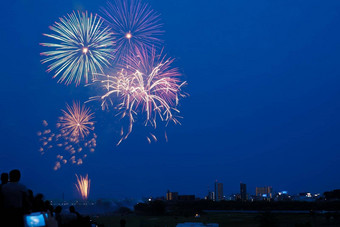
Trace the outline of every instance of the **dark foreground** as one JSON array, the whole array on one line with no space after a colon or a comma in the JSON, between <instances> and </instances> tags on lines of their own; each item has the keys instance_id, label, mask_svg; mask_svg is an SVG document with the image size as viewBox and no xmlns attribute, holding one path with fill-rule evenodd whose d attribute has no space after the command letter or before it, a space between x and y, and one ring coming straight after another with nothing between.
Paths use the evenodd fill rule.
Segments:
<instances>
[{"instance_id":1,"label":"dark foreground","mask_svg":"<svg viewBox=\"0 0 340 227\"><path fill-rule=\"evenodd\" d=\"M178 223L191 222L199 222L207 224L210 223L217 223L220 227L229 226L235 226L248 227L252 226L275 227L308 227L331 226L340 226L340 215L335 213L333 214L329 213L325 214L299 214L265 213L208 213L210 214L205 214L198 218L192 217L168 216L138 216L133 214L125 216L102 216L94 218L98 224L104 224L105 227L110 226L120 226L120 221L122 218L126 220L126 227L175 227Z\"/></svg>"}]
</instances>

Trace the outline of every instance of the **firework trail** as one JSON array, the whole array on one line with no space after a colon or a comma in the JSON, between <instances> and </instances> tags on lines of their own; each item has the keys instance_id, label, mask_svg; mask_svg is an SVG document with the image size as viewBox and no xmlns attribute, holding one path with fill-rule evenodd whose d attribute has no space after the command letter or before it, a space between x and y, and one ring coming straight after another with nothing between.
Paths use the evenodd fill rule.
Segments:
<instances>
[{"instance_id":1,"label":"firework trail","mask_svg":"<svg viewBox=\"0 0 340 227\"><path fill-rule=\"evenodd\" d=\"M101 96L92 98L101 100L103 109L108 108L112 105L117 109L121 118L129 118L129 125L125 133L122 127L121 133L122 139L117 143L120 144L132 131L133 125L137 119L143 119L145 126L151 125L153 128L157 128L157 121L166 122L166 124L171 121L175 123L180 123L177 119L179 111L177 108L180 97L185 97L185 94L182 94L181 89L186 83L180 80L181 75L176 68L171 67L174 59L168 58L161 54L158 56L153 48L150 55L146 49L142 48L141 50L137 49L136 53L126 59L125 63L126 67L121 69L116 75L110 76L110 75L98 77L95 81L100 83L106 93ZM157 141L155 136L152 134L147 139L151 144L151 139Z\"/></svg>"},{"instance_id":2,"label":"firework trail","mask_svg":"<svg viewBox=\"0 0 340 227\"><path fill-rule=\"evenodd\" d=\"M55 33L51 34L43 34L48 37L54 39L55 43L42 43L41 45L52 48L54 49L40 54L46 56L46 58L42 60L42 63L50 63L47 72L55 71L53 78L60 76L58 82L65 82L65 84L69 84L74 81L78 86L83 79L84 79L87 84L91 73L92 78L99 72L103 72L103 66L107 66L110 65L110 60L114 59L114 39L113 34L108 27L103 27L103 19L96 15L94 16L91 14L86 13L74 12L62 18L52 26L49 28Z\"/></svg>"},{"instance_id":3,"label":"firework trail","mask_svg":"<svg viewBox=\"0 0 340 227\"><path fill-rule=\"evenodd\" d=\"M112 0L112 2L108 2L107 7L102 10L103 11L105 20L114 32L115 42L116 40L117 56L116 60L121 60L126 56L130 55L130 53L135 51L136 48L144 48L149 49L152 47L158 46L162 42L159 37L162 33L160 21L160 15L152 9L149 5L138 0Z\"/></svg>"},{"instance_id":4,"label":"firework trail","mask_svg":"<svg viewBox=\"0 0 340 227\"><path fill-rule=\"evenodd\" d=\"M60 117L55 129L48 128L48 123L44 120L42 124L44 128L40 131L37 134L41 143L39 151L42 155L49 150L56 155L56 162L54 167L54 171L60 169L62 165L67 163L79 165L83 164L83 160L87 157L89 151L91 153L95 151L97 135L94 132L94 124L91 120L93 119L93 114L90 109L74 101L72 108L67 104L67 111L62 110L63 116Z\"/></svg>"},{"instance_id":5,"label":"firework trail","mask_svg":"<svg viewBox=\"0 0 340 227\"><path fill-rule=\"evenodd\" d=\"M90 189L91 180L89 179L87 174L84 178L83 176L78 177L77 173L76 175L77 179L77 183L75 185L77 189L83 200L87 200L89 195Z\"/></svg>"}]
</instances>

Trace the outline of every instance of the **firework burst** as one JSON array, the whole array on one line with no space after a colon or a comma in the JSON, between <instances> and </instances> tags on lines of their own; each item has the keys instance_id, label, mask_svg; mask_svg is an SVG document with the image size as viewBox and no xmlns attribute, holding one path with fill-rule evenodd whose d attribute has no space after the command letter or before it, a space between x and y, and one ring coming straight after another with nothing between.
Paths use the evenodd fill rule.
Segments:
<instances>
[{"instance_id":1,"label":"firework burst","mask_svg":"<svg viewBox=\"0 0 340 227\"><path fill-rule=\"evenodd\" d=\"M77 179L77 183L75 185L77 189L83 200L87 200L89 195L90 189L91 180L87 177L89 176L87 174L84 178L83 176L78 177L77 173L76 175Z\"/></svg>"},{"instance_id":2,"label":"firework burst","mask_svg":"<svg viewBox=\"0 0 340 227\"><path fill-rule=\"evenodd\" d=\"M90 121L93 119L93 114L90 109L76 102L74 102L72 107L67 104L67 111L62 109L63 116L59 117L59 120L56 124L55 128L48 127L49 124L44 120L42 124L44 128L40 131L37 134L41 143L39 151L43 156L49 150L56 154L56 160L54 170L60 169L62 165L69 163L72 164L79 165L83 164L83 160L88 156L88 152L92 153L95 151L97 135L93 132L94 128L94 122Z\"/></svg>"},{"instance_id":3,"label":"firework burst","mask_svg":"<svg viewBox=\"0 0 340 227\"><path fill-rule=\"evenodd\" d=\"M93 119L93 114L90 110L89 108L84 105L81 106L79 102L73 102L73 106L71 108L67 103L67 111L63 110L62 109L63 115L60 119L59 125L63 136L66 137L71 137L79 141L79 137L83 138L89 134L90 130L94 130L93 125L94 124L91 120Z\"/></svg>"},{"instance_id":4,"label":"firework burst","mask_svg":"<svg viewBox=\"0 0 340 227\"><path fill-rule=\"evenodd\" d=\"M124 64L126 67L121 69L116 75L112 76L108 75L96 80L101 83L106 93L99 97L102 102L102 109L108 108L112 104L117 108L122 118L129 118L129 127L125 134L122 128L121 134L122 138L118 144L131 133L133 125L137 118L143 118L145 126L150 125L155 129L157 126L157 121L166 122L172 121L175 123L180 123L177 119L179 110L177 109L179 98L186 96L181 92L181 88L187 83L180 81L180 74L177 68L170 67L174 60L163 55L157 55L154 48L149 55L147 50L142 48L141 50L137 49L135 54L127 58ZM156 141L155 135L150 136ZM148 139L149 143L152 140Z\"/></svg>"},{"instance_id":5,"label":"firework burst","mask_svg":"<svg viewBox=\"0 0 340 227\"><path fill-rule=\"evenodd\" d=\"M103 21L99 16L86 13L77 13L73 12L66 17L60 18L60 22L56 22L50 28L55 34L43 34L46 36L55 40L57 43L42 43L41 45L55 49L40 54L47 57L41 63L50 63L47 72L55 71L54 78L60 76L58 82L65 82L65 84L69 84L74 81L77 86L84 79L87 84L90 76L95 77L96 73L100 73L103 72L103 66L108 66L113 58L114 49L114 39L113 34L108 27L103 27Z\"/></svg>"},{"instance_id":6,"label":"firework burst","mask_svg":"<svg viewBox=\"0 0 340 227\"><path fill-rule=\"evenodd\" d=\"M118 57L115 59L119 60L128 55L136 49L141 47L149 49L152 47L157 46L162 42L159 37L162 33L160 21L160 15L150 8L149 4L143 3L139 0L112 0L112 2L108 2L107 7L103 9L106 22L113 29L117 47L117 53Z\"/></svg>"}]
</instances>

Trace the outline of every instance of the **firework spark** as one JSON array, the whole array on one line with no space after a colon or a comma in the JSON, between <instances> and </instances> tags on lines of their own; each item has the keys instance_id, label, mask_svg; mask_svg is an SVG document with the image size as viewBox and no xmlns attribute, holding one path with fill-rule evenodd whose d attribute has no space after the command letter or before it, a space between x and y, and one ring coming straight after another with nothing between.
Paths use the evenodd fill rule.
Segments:
<instances>
[{"instance_id":1,"label":"firework spark","mask_svg":"<svg viewBox=\"0 0 340 227\"><path fill-rule=\"evenodd\" d=\"M107 24L113 29L117 47L117 60L121 59L126 56L135 51L136 48L141 48L141 47L149 49L152 47L157 46L162 42L159 37L162 33L160 21L160 15L152 9L149 5L138 0L112 0L112 2L108 2L107 7L103 9L103 10Z\"/></svg>"},{"instance_id":2,"label":"firework spark","mask_svg":"<svg viewBox=\"0 0 340 227\"><path fill-rule=\"evenodd\" d=\"M146 126L149 124L156 129L158 119L163 122L173 121L175 123L180 123L177 119L178 109L177 109L179 98L186 96L181 92L181 88L187 83L180 81L180 74L177 68L172 68L173 59L161 55L157 55L154 48L149 55L147 49L141 49L141 51L137 49L137 52L127 59L126 63L127 67L123 68L114 76L107 75L97 80L101 83L106 93L100 97L103 109L108 108L109 104L113 104L119 111L122 118L129 118L129 126L127 131L118 144L131 133L133 125L137 118L143 118ZM156 137L152 134L151 138L155 141L157 141ZM122 128L121 135L124 134ZM151 142L150 137L147 141Z\"/></svg>"},{"instance_id":3,"label":"firework spark","mask_svg":"<svg viewBox=\"0 0 340 227\"><path fill-rule=\"evenodd\" d=\"M87 200L89 195L90 189L90 185L91 181L92 180L88 179L88 175L87 174L84 178L83 176L78 177L77 173L76 175L77 179L77 183L75 185L77 189L83 200Z\"/></svg>"},{"instance_id":4,"label":"firework spark","mask_svg":"<svg viewBox=\"0 0 340 227\"><path fill-rule=\"evenodd\" d=\"M50 62L47 72L55 71L54 78L60 75L58 82L65 82L65 84L69 84L74 81L77 86L84 79L87 84L91 73L93 79L97 73L103 73L103 66L108 66L113 58L114 46L114 39L113 34L108 27L103 27L104 20L98 16L86 13L74 12L62 18L52 26L49 27L55 34L43 34L46 36L54 39L57 43L42 43L41 45L54 48L54 50L41 53L41 54L47 57L41 62L44 63Z\"/></svg>"}]
</instances>

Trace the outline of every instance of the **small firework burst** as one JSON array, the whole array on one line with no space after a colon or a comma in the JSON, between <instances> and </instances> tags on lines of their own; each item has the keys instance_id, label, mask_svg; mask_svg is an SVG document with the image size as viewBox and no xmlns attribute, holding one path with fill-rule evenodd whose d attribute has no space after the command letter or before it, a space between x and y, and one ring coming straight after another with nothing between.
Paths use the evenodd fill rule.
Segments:
<instances>
[{"instance_id":1,"label":"small firework burst","mask_svg":"<svg viewBox=\"0 0 340 227\"><path fill-rule=\"evenodd\" d=\"M79 137L83 138L89 134L91 129L92 130L94 129L93 125L95 124L91 121L93 118L93 114L90 110L89 108L84 105L81 106L79 102L73 102L73 106L72 107L67 104L66 107L67 107L67 111L63 110L62 109L63 115L60 119L59 124L62 135L66 137L70 137L76 140L79 140Z\"/></svg>"}]
</instances>

